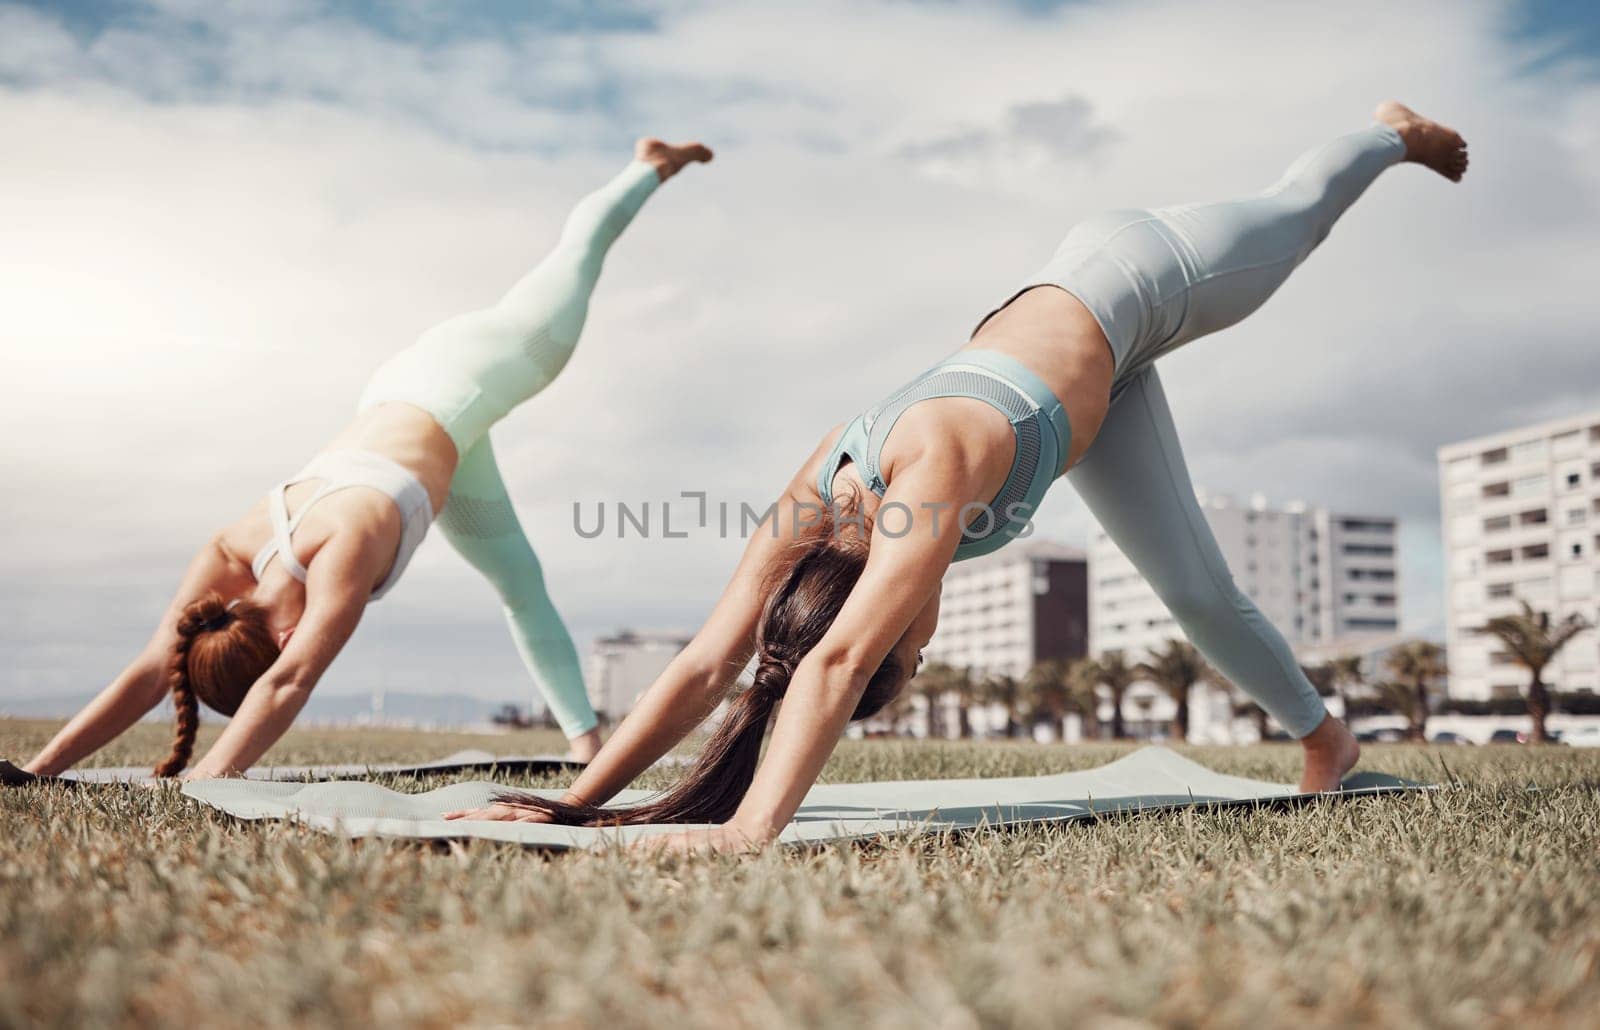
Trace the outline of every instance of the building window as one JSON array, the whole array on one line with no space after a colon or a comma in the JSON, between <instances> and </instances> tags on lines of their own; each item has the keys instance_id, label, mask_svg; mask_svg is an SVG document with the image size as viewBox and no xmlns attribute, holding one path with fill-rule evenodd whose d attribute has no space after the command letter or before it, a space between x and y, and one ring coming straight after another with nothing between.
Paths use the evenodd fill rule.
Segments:
<instances>
[{"instance_id":1,"label":"building window","mask_svg":"<svg viewBox=\"0 0 1600 1030\"><path fill-rule=\"evenodd\" d=\"M1583 545L1581 541L1575 541L1570 546L1570 557L1579 558L1583 556Z\"/></svg>"},{"instance_id":2,"label":"building window","mask_svg":"<svg viewBox=\"0 0 1600 1030\"><path fill-rule=\"evenodd\" d=\"M1486 564L1492 566L1510 564L1514 558L1514 552L1509 549L1486 552L1485 559Z\"/></svg>"},{"instance_id":3,"label":"building window","mask_svg":"<svg viewBox=\"0 0 1600 1030\"><path fill-rule=\"evenodd\" d=\"M1549 557L1549 546L1546 544L1533 544L1522 548L1521 556L1523 560L1535 560L1544 559Z\"/></svg>"},{"instance_id":4,"label":"building window","mask_svg":"<svg viewBox=\"0 0 1600 1030\"><path fill-rule=\"evenodd\" d=\"M1492 599L1500 599L1513 597L1514 593L1512 584L1508 583L1492 583L1487 586L1487 596Z\"/></svg>"},{"instance_id":5,"label":"building window","mask_svg":"<svg viewBox=\"0 0 1600 1030\"><path fill-rule=\"evenodd\" d=\"M1482 496L1485 498L1496 498L1510 496L1510 483L1507 481L1497 482L1498 483L1485 484L1482 489Z\"/></svg>"},{"instance_id":6,"label":"building window","mask_svg":"<svg viewBox=\"0 0 1600 1030\"><path fill-rule=\"evenodd\" d=\"M1512 485L1512 495L1517 496L1526 496L1542 492L1547 488L1548 482L1547 477L1543 474L1518 477Z\"/></svg>"},{"instance_id":7,"label":"building window","mask_svg":"<svg viewBox=\"0 0 1600 1030\"><path fill-rule=\"evenodd\" d=\"M1581 485L1581 472L1571 472L1566 474L1565 479L1565 483L1566 489L1572 490L1578 489Z\"/></svg>"},{"instance_id":8,"label":"building window","mask_svg":"<svg viewBox=\"0 0 1600 1030\"><path fill-rule=\"evenodd\" d=\"M1545 441L1541 439L1517 443L1511 449L1511 461L1519 463L1541 460L1545 457Z\"/></svg>"},{"instance_id":9,"label":"building window","mask_svg":"<svg viewBox=\"0 0 1600 1030\"><path fill-rule=\"evenodd\" d=\"M1512 521L1510 515L1504 515L1486 519L1483 523L1484 532L1497 532L1506 530L1510 528Z\"/></svg>"},{"instance_id":10,"label":"building window","mask_svg":"<svg viewBox=\"0 0 1600 1030\"><path fill-rule=\"evenodd\" d=\"M1584 523L1586 519L1586 513L1582 507L1568 509L1565 514L1565 524L1569 526L1574 525L1580 525Z\"/></svg>"},{"instance_id":11,"label":"building window","mask_svg":"<svg viewBox=\"0 0 1600 1030\"><path fill-rule=\"evenodd\" d=\"M1391 557L1395 554L1393 545L1345 544L1342 548L1342 553L1354 556L1366 556Z\"/></svg>"},{"instance_id":12,"label":"building window","mask_svg":"<svg viewBox=\"0 0 1600 1030\"><path fill-rule=\"evenodd\" d=\"M1524 580L1518 585L1517 590L1518 595L1529 600L1544 599L1551 596L1553 584L1551 579L1547 577Z\"/></svg>"},{"instance_id":13,"label":"building window","mask_svg":"<svg viewBox=\"0 0 1600 1030\"><path fill-rule=\"evenodd\" d=\"M1480 463L1484 466L1489 466L1501 464L1508 460L1508 452L1507 448L1503 447L1484 452L1480 455Z\"/></svg>"},{"instance_id":14,"label":"building window","mask_svg":"<svg viewBox=\"0 0 1600 1030\"><path fill-rule=\"evenodd\" d=\"M1548 523L1548 509L1541 508L1522 512L1519 516L1518 520L1520 525L1540 525Z\"/></svg>"}]
</instances>

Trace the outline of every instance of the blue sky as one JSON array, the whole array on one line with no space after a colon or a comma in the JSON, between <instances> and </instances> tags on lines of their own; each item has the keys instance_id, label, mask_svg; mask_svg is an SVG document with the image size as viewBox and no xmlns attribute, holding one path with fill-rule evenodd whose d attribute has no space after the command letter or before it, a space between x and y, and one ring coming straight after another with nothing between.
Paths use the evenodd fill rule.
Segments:
<instances>
[{"instance_id":1,"label":"blue sky","mask_svg":"<svg viewBox=\"0 0 1600 1030\"><path fill-rule=\"evenodd\" d=\"M141 642L191 549L336 432L373 366L432 322L487 301L541 255L570 203L620 166L636 134L705 138L719 159L660 192L612 255L577 359L557 384L498 431L495 447L579 641L618 628L694 628L733 562L734 541L582 541L571 531L571 503L673 497L684 488L763 503L826 429L945 353L1082 217L1101 209L1223 197L1265 186L1299 149L1364 121L1373 103L1392 94L1454 122L1473 140L1474 175L1455 191L1406 168L1386 177L1287 288L1251 322L1172 357L1165 375L1195 478L1209 490L1401 515L1407 625L1426 632L1442 622L1434 449L1449 441L1596 406L1594 240L1600 232L1600 13L1582 2L1351 3L1296 13L1253 0L1085 4L855 3L259 3L0 3L0 111L9 141L0 181L0 465L0 534L0 697L95 690ZM437 540L430 540L400 588L373 609L326 689L449 689L520 698L527 690L486 588ZM1082 541L1088 517L1062 486L1040 516L1046 536Z\"/></svg>"}]
</instances>

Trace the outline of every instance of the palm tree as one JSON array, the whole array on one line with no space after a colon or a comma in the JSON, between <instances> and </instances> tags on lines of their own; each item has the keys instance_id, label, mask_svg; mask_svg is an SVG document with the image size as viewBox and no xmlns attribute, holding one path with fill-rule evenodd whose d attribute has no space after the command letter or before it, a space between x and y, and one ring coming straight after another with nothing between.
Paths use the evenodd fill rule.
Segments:
<instances>
[{"instance_id":1,"label":"palm tree","mask_svg":"<svg viewBox=\"0 0 1600 1030\"><path fill-rule=\"evenodd\" d=\"M1230 698L1230 713L1235 718L1248 716L1252 719L1258 735L1258 740L1263 742L1268 739L1268 713L1216 668L1208 663L1202 679L1206 683L1220 691Z\"/></svg>"},{"instance_id":2,"label":"palm tree","mask_svg":"<svg viewBox=\"0 0 1600 1030\"><path fill-rule=\"evenodd\" d=\"M970 675L966 669L957 669L939 662L929 662L911 682L911 686L917 696L923 699L927 716L927 733L929 738L942 738L946 736L943 720L944 703L948 695L954 692L964 697L970 685Z\"/></svg>"},{"instance_id":3,"label":"palm tree","mask_svg":"<svg viewBox=\"0 0 1600 1030\"><path fill-rule=\"evenodd\" d=\"M1411 640L1396 646L1385 656L1384 666L1395 682L1378 684L1379 690L1407 715L1409 724L1408 735L1414 741L1424 741L1429 708L1429 693L1432 685L1445 677L1447 670L1442 647L1425 640Z\"/></svg>"},{"instance_id":4,"label":"palm tree","mask_svg":"<svg viewBox=\"0 0 1600 1030\"><path fill-rule=\"evenodd\" d=\"M1108 691L1112 705L1112 717L1111 732L1113 739L1125 739L1126 735L1123 714L1123 701L1126 690L1139 678L1135 668L1127 662L1125 654L1120 649L1103 652L1097 659L1083 659L1074 665L1075 680L1098 696L1099 688L1104 687Z\"/></svg>"},{"instance_id":5,"label":"palm tree","mask_svg":"<svg viewBox=\"0 0 1600 1030\"><path fill-rule=\"evenodd\" d=\"M1313 665L1301 665L1302 672L1320 697L1332 696L1335 692L1334 673L1330 662L1323 662Z\"/></svg>"},{"instance_id":6,"label":"palm tree","mask_svg":"<svg viewBox=\"0 0 1600 1030\"><path fill-rule=\"evenodd\" d=\"M988 709L995 705L1002 706L1005 715L1004 737L1013 737L1021 694L1020 684L1016 678L1005 674L991 674L978 681L973 692L974 700ZM989 714L986 710L985 719L986 728Z\"/></svg>"},{"instance_id":7,"label":"palm tree","mask_svg":"<svg viewBox=\"0 0 1600 1030\"><path fill-rule=\"evenodd\" d=\"M1364 661L1359 655L1341 655L1326 663L1335 695L1340 699L1344 718L1348 723L1349 717L1349 694L1352 689L1359 689L1365 685Z\"/></svg>"},{"instance_id":8,"label":"palm tree","mask_svg":"<svg viewBox=\"0 0 1600 1030\"><path fill-rule=\"evenodd\" d=\"M1062 723L1067 714L1075 712L1084 718L1085 736L1095 736L1097 727L1096 699L1093 689L1084 690L1076 677L1073 665L1065 661L1050 659L1038 663L1029 670L1021 684L1031 727L1043 718L1051 723L1059 735L1064 738Z\"/></svg>"},{"instance_id":9,"label":"palm tree","mask_svg":"<svg viewBox=\"0 0 1600 1030\"><path fill-rule=\"evenodd\" d=\"M1208 676L1208 665L1198 650L1186 640L1170 639L1160 650L1152 651L1148 661L1139 663L1136 669L1138 674L1152 682L1177 703L1173 727L1173 738L1180 743L1187 739L1190 720L1190 693L1194 685Z\"/></svg>"},{"instance_id":10,"label":"palm tree","mask_svg":"<svg viewBox=\"0 0 1600 1030\"><path fill-rule=\"evenodd\" d=\"M914 680L890 701L881 711L879 717L885 720L889 726L890 733L896 736L901 735L903 726L915 710L914 699L920 695Z\"/></svg>"},{"instance_id":11,"label":"palm tree","mask_svg":"<svg viewBox=\"0 0 1600 1030\"><path fill-rule=\"evenodd\" d=\"M1572 638L1591 626L1582 615L1574 613L1556 624L1548 611L1536 611L1525 601L1521 601L1522 613L1491 618L1480 630L1499 639L1516 663L1528 671L1530 679L1525 695L1525 702L1532 724L1531 741L1544 744L1549 739L1544 722L1550 710L1549 690L1542 678L1543 670Z\"/></svg>"}]
</instances>

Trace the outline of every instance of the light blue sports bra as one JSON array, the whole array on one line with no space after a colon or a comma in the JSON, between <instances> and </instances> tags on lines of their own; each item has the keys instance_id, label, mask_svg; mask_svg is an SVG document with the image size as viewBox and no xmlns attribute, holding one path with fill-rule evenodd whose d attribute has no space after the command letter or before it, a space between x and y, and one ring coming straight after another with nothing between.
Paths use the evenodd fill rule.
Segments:
<instances>
[{"instance_id":1,"label":"light blue sports bra","mask_svg":"<svg viewBox=\"0 0 1600 1030\"><path fill-rule=\"evenodd\" d=\"M1016 436L1016 449L1011 473L985 512L967 508L970 523L964 530L954 561L986 555L1028 532L1028 524L1049 487L1058 476L1069 450L1071 431L1063 405L1038 376L1015 359L991 350L964 350L934 366L849 423L820 468L817 486L824 503L834 505L833 481L845 458L854 462L864 483L881 498L889 486L881 474L880 455L884 444L900 416L915 403L935 398L960 397L985 401L1008 418Z\"/></svg>"}]
</instances>

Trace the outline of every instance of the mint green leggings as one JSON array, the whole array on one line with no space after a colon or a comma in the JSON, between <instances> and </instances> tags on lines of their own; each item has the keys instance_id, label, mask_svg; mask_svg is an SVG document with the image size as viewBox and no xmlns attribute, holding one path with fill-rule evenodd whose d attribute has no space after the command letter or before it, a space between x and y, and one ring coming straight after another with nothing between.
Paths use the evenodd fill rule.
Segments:
<instances>
[{"instance_id":1,"label":"mint green leggings","mask_svg":"<svg viewBox=\"0 0 1600 1030\"><path fill-rule=\"evenodd\" d=\"M438 525L451 545L493 585L501 599L515 645L546 698L550 710L569 739L593 729L598 720L588 698L575 645L547 591L541 566L522 528L496 465L488 429L554 380L575 350L605 255L660 182L654 167L637 161L575 206L553 251L494 306L447 320L424 333L414 345L393 357L376 372L359 402L361 411L384 402L403 401L429 412L453 439L460 459Z\"/></svg>"}]
</instances>

